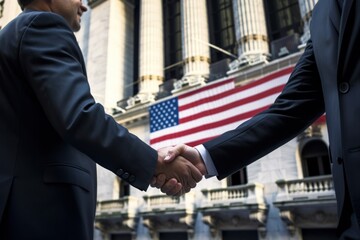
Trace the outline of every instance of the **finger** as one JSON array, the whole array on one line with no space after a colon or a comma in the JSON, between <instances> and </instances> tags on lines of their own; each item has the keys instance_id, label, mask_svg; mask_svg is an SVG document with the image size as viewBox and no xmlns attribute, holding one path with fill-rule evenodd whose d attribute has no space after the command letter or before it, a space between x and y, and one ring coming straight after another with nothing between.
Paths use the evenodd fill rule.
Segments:
<instances>
[{"instance_id":1,"label":"finger","mask_svg":"<svg viewBox=\"0 0 360 240\"><path fill-rule=\"evenodd\" d=\"M184 188L192 188L196 187L196 182L192 177L190 174L191 174L191 173L185 177L180 179L180 182L183 184Z\"/></svg>"},{"instance_id":2,"label":"finger","mask_svg":"<svg viewBox=\"0 0 360 240\"><path fill-rule=\"evenodd\" d=\"M194 166L195 165L190 164L190 170L191 176L196 183L202 180L203 175L202 174L199 170L199 169Z\"/></svg>"},{"instance_id":3,"label":"finger","mask_svg":"<svg viewBox=\"0 0 360 240\"><path fill-rule=\"evenodd\" d=\"M167 192L165 193L169 196L177 196L181 194L182 184L177 182L175 186L170 190Z\"/></svg>"},{"instance_id":4,"label":"finger","mask_svg":"<svg viewBox=\"0 0 360 240\"><path fill-rule=\"evenodd\" d=\"M161 192L165 193L166 194L170 195L170 192L171 194L173 189L178 187L177 184L178 186L178 181L174 178L173 178L169 180L161 187ZM180 182L179 184L181 185Z\"/></svg>"},{"instance_id":5,"label":"finger","mask_svg":"<svg viewBox=\"0 0 360 240\"><path fill-rule=\"evenodd\" d=\"M178 156L182 154L185 150L186 145L182 144L179 144L175 146L174 147L169 149L166 156L165 155L164 161L168 161L168 162L172 161Z\"/></svg>"},{"instance_id":6,"label":"finger","mask_svg":"<svg viewBox=\"0 0 360 240\"><path fill-rule=\"evenodd\" d=\"M184 194L183 188L182 188L173 196L175 197L179 197Z\"/></svg>"},{"instance_id":7,"label":"finger","mask_svg":"<svg viewBox=\"0 0 360 240\"><path fill-rule=\"evenodd\" d=\"M186 187L182 189L182 194L184 194L190 192L191 188L188 188Z\"/></svg>"},{"instance_id":8,"label":"finger","mask_svg":"<svg viewBox=\"0 0 360 240\"><path fill-rule=\"evenodd\" d=\"M155 181L154 187L159 188L161 188L165 183L166 179L166 175L164 174L159 174L156 178L156 183Z\"/></svg>"},{"instance_id":9,"label":"finger","mask_svg":"<svg viewBox=\"0 0 360 240\"><path fill-rule=\"evenodd\" d=\"M185 194L191 190L191 188L183 188L174 196L179 197Z\"/></svg>"},{"instance_id":10,"label":"finger","mask_svg":"<svg viewBox=\"0 0 360 240\"><path fill-rule=\"evenodd\" d=\"M201 181L203 177L202 173L195 167L195 169L191 172L192 176L193 179L197 182Z\"/></svg>"},{"instance_id":11,"label":"finger","mask_svg":"<svg viewBox=\"0 0 360 240\"><path fill-rule=\"evenodd\" d=\"M191 180L189 181L188 182L188 186L186 187L191 188L195 188L196 186L196 182L192 180Z\"/></svg>"}]
</instances>

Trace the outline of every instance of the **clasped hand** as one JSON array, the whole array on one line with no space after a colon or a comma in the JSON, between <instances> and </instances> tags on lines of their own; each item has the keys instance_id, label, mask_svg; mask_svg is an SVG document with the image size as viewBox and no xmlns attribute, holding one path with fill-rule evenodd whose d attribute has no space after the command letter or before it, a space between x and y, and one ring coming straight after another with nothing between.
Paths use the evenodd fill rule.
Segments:
<instances>
[{"instance_id":1,"label":"clasped hand","mask_svg":"<svg viewBox=\"0 0 360 240\"><path fill-rule=\"evenodd\" d=\"M196 149L183 144L175 146L162 148L158 150L158 161L155 175L150 186L158 188L164 193L170 196L179 196L188 192L202 179L202 176L206 174L206 168L200 155Z\"/></svg>"}]
</instances>

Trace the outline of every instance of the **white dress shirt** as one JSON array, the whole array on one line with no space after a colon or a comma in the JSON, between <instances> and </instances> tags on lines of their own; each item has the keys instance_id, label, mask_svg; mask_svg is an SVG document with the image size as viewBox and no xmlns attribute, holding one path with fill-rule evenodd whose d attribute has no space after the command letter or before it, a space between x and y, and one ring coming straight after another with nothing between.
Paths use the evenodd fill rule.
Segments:
<instances>
[{"instance_id":1,"label":"white dress shirt","mask_svg":"<svg viewBox=\"0 0 360 240\"><path fill-rule=\"evenodd\" d=\"M205 166L207 170L207 175L204 176L207 178L211 178L209 177L217 176L218 174L218 173L211 157L209 153L203 145L199 145L194 148L199 152L204 162Z\"/></svg>"}]
</instances>

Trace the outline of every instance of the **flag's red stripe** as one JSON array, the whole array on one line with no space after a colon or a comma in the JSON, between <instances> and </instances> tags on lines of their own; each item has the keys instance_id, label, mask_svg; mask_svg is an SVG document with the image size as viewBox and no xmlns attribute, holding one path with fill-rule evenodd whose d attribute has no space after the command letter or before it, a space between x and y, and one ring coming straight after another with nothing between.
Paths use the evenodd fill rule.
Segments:
<instances>
[{"instance_id":1,"label":"flag's red stripe","mask_svg":"<svg viewBox=\"0 0 360 240\"><path fill-rule=\"evenodd\" d=\"M205 103L215 101L221 99L237 92L242 91L242 89L234 88L235 89L228 90L224 92L220 93L216 95L211 96L199 99L200 100L195 100L187 104L186 104L179 106L179 112L185 110L198 106Z\"/></svg>"},{"instance_id":2,"label":"flag's red stripe","mask_svg":"<svg viewBox=\"0 0 360 240\"><path fill-rule=\"evenodd\" d=\"M180 98L185 98L195 94L197 94L201 92L210 90L211 89L216 88L218 87L234 81L234 78L233 78L222 81L218 82L219 83L210 84L198 89L185 93L178 96Z\"/></svg>"},{"instance_id":3,"label":"flag's red stripe","mask_svg":"<svg viewBox=\"0 0 360 240\"><path fill-rule=\"evenodd\" d=\"M326 123L326 115L325 114L323 115L316 120L315 123L316 124L322 124Z\"/></svg>"},{"instance_id":4,"label":"flag's red stripe","mask_svg":"<svg viewBox=\"0 0 360 240\"><path fill-rule=\"evenodd\" d=\"M179 111L185 110L205 103L221 99L235 93L243 91L257 86L267 82L277 80L274 78L278 78L290 73L291 72L293 68L291 67L272 74L267 76L263 78L252 82L245 85L241 86L235 88L216 95L201 99L192 101L193 102L180 106L179 107ZM179 95L179 99L184 98L184 95L180 96ZM185 97L188 97L193 94L186 94L189 95Z\"/></svg>"},{"instance_id":5,"label":"flag's red stripe","mask_svg":"<svg viewBox=\"0 0 360 240\"><path fill-rule=\"evenodd\" d=\"M187 142L183 143L187 145L193 147L194 147L198 145L203 144L203 143L208 141L220 135L216 135L214 136L202 139L196 140L197 141Z\"/></svg>"},{"instance_id":6,"label":"flag's red stripe","mask_svg":"<svg viewBox=\"0 0 360 240\"><path fill-rule=\"evenodd\" d=\"M253 110L249 111L227 119L212 123L210 123L197 127L188 129L180 132L174 133L170 133L161 137L149 140L151 144L158 143L167 140L185 136L201 131L211 129L232 123L250 118L256 114L268 108L268 106ZM210 102L224 97L234 93L235 92L240 92L244 90L249 89L266 82L283 76L292 72L294 66L292 66L268 75L260 79L247 84L219 94L219 95L214 96L191 103L184 106L180 107L179 111L193 107L206 102ZM208 91L215 88L228 83L235 80L233 79L230 79L223 81L200 88L178 96L180 98L186 98L204 91ZM215 110L220 112L226 109L230 109L235 106L239 106L247 102L244 99L218 108ZM283 87L284 86L279 86L272 89L248 98L246 99L249 103L251 98L261 99L267 92L270 92L274 89L281 88L280 93ZM214 110L209 110L195 116L190 117L194 119L204 116L208 116L214 114ZM193 146L200 144L216 136L211 136L211 137L199 140L192 141L187 143ZM180 124L192 120L189 118L187 119L183 119Z\"/></svg>"},{"instance_id":7,"label":"flag's red stripe","mask_svg":"<svg viewBox=\"0 0 360 240\"><path fill-rule=\"evenodd\" d=\"M211 129L236 122L246 119L247 119L264 110L268 108L270 106L266 106L253 110L249 111L245 113L239 114L230 118L229 118L215 122L210 123L206 124L196 127L181 131L182 132L170 133L168 134L160 137L154 138L150 140L150 144L153 144L167 140L185 136L187 135L196 133L202 131Z\"/></svg>"},{"instance_id":8,"label":"flag's red stripe","mask_svg":"<svg viewBox=\"0 0 360 240\"><path fill-rule=\"evenodd\" d=\"M269 81L274 80L277 78L279 78L291 73L293 70L293 66L286 68L274 73L268 75L264 77L257 80L255 80L249 83L244 84L246 85L239 86L236 88L242 88L240 89L244 90L255 87L256 86Z\"/></svg>"},{"instance_id":9,"label":"flag's red stripe","mask_svg":"<svg viewBox=\"0 0 360 240\"><path fill-rule=\"evenodd\" d=\"M207 138L205 138L194 141L185 142L183 143L192 147L202 144L205 142L206 142L220 135L215 135ZM319 119L314 122L318 124L322 124L326 123L326 115L322 115Z\"/></svg>"},{"instance_id":10,"label":"flag's red stripe","mask_svg":"<svg viewBox=\"0 0 360 240\"><path fill-rule=\"evenodd\" d=\"M254 101L263 99L264 98L277 93L280 94L280 93L284 87L284 85L276 87L264 91L254 95L225 105L215 108L208 110L186 117L182 118L179 120L179 124L181 124L200 118L212 115L231 109Z\"/></svg>"},{"instance_id":11,"label":"flag's red stripe","mask_svg":"<svg viewBox=\"0 0 360 240\"><path fill-rule=\"evenodd\" d=\"M210 140L220 135L214 135L214 136L201 139L194 141L185 142L183 143L192 147L194 147ZM319 119L315 121L315 124L322 124L326 123L326 115L322 115Z\"/></svg>"}]
</instances>

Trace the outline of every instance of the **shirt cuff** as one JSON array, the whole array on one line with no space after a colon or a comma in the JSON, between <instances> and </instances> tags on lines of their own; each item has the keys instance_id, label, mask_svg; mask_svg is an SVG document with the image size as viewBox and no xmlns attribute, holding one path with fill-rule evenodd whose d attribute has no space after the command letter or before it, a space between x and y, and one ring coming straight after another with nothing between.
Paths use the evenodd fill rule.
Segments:
<instances>
[{"instance_id":1,"label":"shirt cuff","mask_svg":"<svg viewBox=\"0 0 360 240\"><path fill-rule=\"evenodd\" d=\"M207 175L206 173L205 177L208 178L219 175L215 167L212 159L209 153L203 145L199 145L194 148L199 152L204 162L205 166L207 170Z\"/></svg>"}]
</instances>

